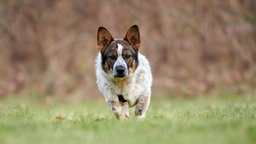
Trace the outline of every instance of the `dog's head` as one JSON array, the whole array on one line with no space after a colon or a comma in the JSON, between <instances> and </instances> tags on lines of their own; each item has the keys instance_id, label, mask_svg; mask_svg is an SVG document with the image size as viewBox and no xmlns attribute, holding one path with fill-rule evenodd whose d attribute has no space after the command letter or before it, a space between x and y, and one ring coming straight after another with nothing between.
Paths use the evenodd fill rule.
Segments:
<instances>
[{"instance_id":1,"label":"dog's head","mask_svg":"<svg viewBox=\"0 0 256 144\"><path fill-rule=\"evenodd\" d=\"M98 49L101 53L102 57L102 67L104 71L108 74L110 74L114 76L112 77L122 78L126 77L130 74L134 72L138 65L138 51L140 47L140 38L139 29L137 25L133 25L127 32L124 38L125 39L114 39L110 33L107 29L103 27L99 27L97 37L97 45Z\"/></svg>"}]
</instances>

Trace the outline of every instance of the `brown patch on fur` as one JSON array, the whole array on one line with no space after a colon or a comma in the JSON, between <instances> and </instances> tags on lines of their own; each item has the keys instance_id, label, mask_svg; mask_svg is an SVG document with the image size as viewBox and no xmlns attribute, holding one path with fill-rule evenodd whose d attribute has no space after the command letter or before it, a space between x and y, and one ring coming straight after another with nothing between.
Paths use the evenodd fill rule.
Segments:
<instances>
[{"instance_id":1,"label":"brown patch on fur","mask_svg":"<svg viewBox=\"0 0 256 144\"><path fill-rule=\"evenodd\" d=\"M115 84L118 88L122 89L129 84L130 81L129 78L115 78L113 79L112 80L113 84Z\"/></svg>"},{"instance_id":2,"label":"brown patch on fur","mask_svg":"<svg viewBox=\"0 0 256 144\"><path fill-rule=\"evenodd\" d=\"M123 53L122 52L123 56L130 55L132 55L131 51L127 48L129 46L126 46L125 48L124 46Z\"/></svg>"},{"instance_id":3,"label":"brown patch on fur","mask_svg":"<svg viewBox=\"0 0 256 144\"><path fill-rule=\"evenodd\" d=\"M135 57L133 57L133 52L132 54L131 49L128 49L131 47L124 47L127 48L123 50L123 54L122 54L124 59L126 62L129 68L129 73L133 73L137 67L137 63L136 62Z\"/></svg>"},{"instance_id":4,"label":"brown patch on fur","mask_svg":"<svg viewBox=\"0 0 256 144\"><path fill-rule=\"evenodd\" d=\"M112 70L113 71L111 67L111 65L108 60L104 65L103 68L108 74L112 74Z\"/></svg>"},{"instance_id":5,"label":"brown patch on fur","mask_svg":"<svg viewBox=\"0 0 256 144\"><path fill-rule=\"evenodd\" d=\"M113 66L117 58L117 53L116 48L112 46L114 44L112 43L109 48L106 48L108 49L104 52L106 53L105 56L102 57L106 57L104 61L103 69L106 73L111 74L112 74L113 70Z\"/></svg>"},{"instance_id":6,"label":"brown patch on fur","mask_svg":"<svg viewBox=\"0 0 256 144\"><path fill-rule=\"evenodd\" d=\"M136 70L137 66L136 62L133 58L131 66L129 69L129 72L132 73Z\"/></svg>"}]
</instances>

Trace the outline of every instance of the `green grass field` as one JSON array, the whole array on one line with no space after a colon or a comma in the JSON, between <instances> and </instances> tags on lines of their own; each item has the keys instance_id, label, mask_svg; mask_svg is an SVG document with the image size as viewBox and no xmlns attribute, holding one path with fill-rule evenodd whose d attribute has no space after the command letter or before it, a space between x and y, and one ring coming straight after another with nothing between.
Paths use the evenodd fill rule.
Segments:
<instances>
[{"instance_id":1,"label":"green grass field","mask_svg":"<svg viewBox=\"0 0 256 144\"><path fill-rule=\"evenodd\" d=\"M133 112L134 108L130 110L131 119L121 122L115 119L114 115L111 111L107 104L102 101L90 101L76 102L60 101L56 100L48 101L42 98L30 97L14 97L0 100L0 143L4 144L85 144L102 143L121 144L141 143L154 144L167 143L180 144L184 143L191 144L248 144L256 142L256 98L252 97L213 97L190 99L179 98L159 99L152 99L150 108L144 121L140 121L135 118Z\"/></svg>"}]
</instances>

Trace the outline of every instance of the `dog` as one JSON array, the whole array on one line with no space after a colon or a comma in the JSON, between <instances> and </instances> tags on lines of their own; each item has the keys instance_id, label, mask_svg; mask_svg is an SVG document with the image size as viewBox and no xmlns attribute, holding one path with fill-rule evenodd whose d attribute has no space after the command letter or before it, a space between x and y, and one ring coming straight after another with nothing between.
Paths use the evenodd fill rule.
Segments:
<instances>
[{"instance_id":1,"label":"dog","mask_svg":"<svg viewBox=\"0 0 256 144\"><path fill-rule=\"evenodd\" d=\"M96 72L97 84L100 91L104 96L105 100L115 114L116 118L121 120L129 118L129 107L135 106L135 116L139 119L143 119L146 117L146 113L150 103L151 93L152 79L152 75L150 66L148 60L139 51L141 45L139 29L137 25L133 25L127 32L123 39L114 39L111 34L106 28L102 27L98 27L97 40L97 47L99 51L96 60Z\"/></svg>"}]
</instances>

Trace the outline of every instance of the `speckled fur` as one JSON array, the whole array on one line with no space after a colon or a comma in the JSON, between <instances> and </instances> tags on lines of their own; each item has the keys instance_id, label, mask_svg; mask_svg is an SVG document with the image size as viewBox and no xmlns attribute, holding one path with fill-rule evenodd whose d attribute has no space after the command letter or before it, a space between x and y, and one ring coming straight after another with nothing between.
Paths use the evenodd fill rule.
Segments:
<instances>
[{"instance_id":1,"label":"speckled fur","mask_svg":"<svg viewBox=\"0 0 256 144\"><path fill-rule=\"evenodd\" d=\"M114 39L110 33L107 29L103 27L99 27L97 37L97 46L99 50L98 55L96 59L96 71L97 83L100 91L103 95L106 101L109 105L117 118L122 120L129 118L129 107L135 106L135 114L137 118L141 119L145 118L147 110L149 106L151 95L152 76L150 66L148 61L145 56L144 56L138 52L140 45L140 37L138 25L134 25L128 30L124 39ZM124 75L119 76L120 70L118 73L117 68L118 66L122 66ZM129 53L134 55L127 56Z\"/></svg>"},{"instance_id":2,"label":"speckled fur","mask_svg":"<svg viewBox=\"0 0 256 144\"><path fill-rule=\"evenodd\" d=\"M151 92L152 76L150 67L147 59L143 55L139 53L138 58L139 56L139 62L138 66L134 72L129 74L129 76L125 78L115 78L111 75L106 73L102 70L101 59L102 61L101 54L102 53L98 53L96 60L96 72L97 82L99 89L104 96L107 103L108 103L118 119L125 119L129 117L128 109L128 105L131 107L136 106L135 110L135 114L139 119L145 118L148 107L150 102ZM122 95L127 102L125 103L119 102L118 95Z\"/></svg>"}]
</instances>

